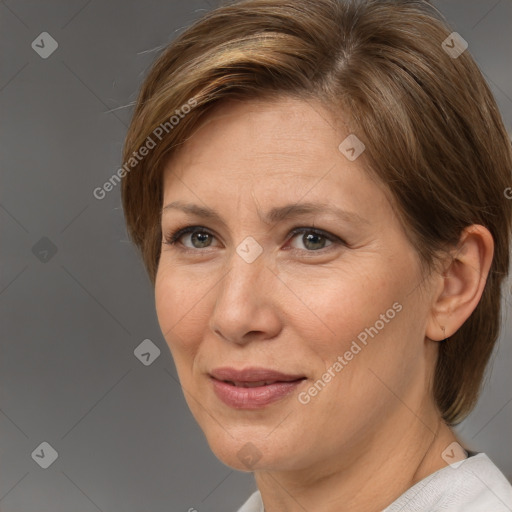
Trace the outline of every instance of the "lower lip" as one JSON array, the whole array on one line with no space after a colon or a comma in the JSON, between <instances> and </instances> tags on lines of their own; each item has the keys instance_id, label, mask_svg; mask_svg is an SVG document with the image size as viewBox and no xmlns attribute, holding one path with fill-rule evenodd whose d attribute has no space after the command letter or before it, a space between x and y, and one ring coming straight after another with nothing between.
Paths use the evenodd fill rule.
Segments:
<instances>
[{"instance_id":1,"label":"lower lip","mask_svg":"<svg viewBox=\"0 0 512 512\"><path fill-rule=\"evenodd\" d=\"M302 383L304 379L288 382L277 382L267 385L248 388L235 386L226 382L211 378L213 385L214 391L219 399L229 406L238 409L256 409L264 407L287 396L293 391Z\"/></svg>"}]
</instances>

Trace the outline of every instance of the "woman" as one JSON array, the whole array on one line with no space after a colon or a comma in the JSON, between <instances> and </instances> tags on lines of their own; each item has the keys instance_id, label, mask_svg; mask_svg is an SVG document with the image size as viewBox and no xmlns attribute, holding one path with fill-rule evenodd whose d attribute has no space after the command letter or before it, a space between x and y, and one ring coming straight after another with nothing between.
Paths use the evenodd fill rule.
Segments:
<instances>
[{"instance_id":1,"label":"woman","mask_svg":"<svg viewBox=\"0 0 512 512\"><path fill-rule=\"evenodd\" d=\"M484 371L500 330L500 288L508 270L512 205L503 192L511 185L511 146L495 102L462 37L449 29L440 15L427 1L248 0L217 8L184 32L161 54L143 83L124 147L122 200L130 237L139 248L154 287L159 324L173 356L187 403L217 457L229 467L254 472L258 488L239 512L451 510L498 512L512 510L512 486L487 456L463 446L452 429L474 408Z\"/></svg>"}]
</instances>

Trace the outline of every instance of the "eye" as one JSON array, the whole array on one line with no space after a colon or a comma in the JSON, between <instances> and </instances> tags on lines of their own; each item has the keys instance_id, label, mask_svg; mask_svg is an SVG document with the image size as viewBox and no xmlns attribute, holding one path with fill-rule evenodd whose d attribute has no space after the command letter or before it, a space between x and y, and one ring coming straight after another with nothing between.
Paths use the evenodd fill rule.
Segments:
<instances>
[{"instance_id":1,"label":"eye","mask_svg":"<svg viewBox=\"0 0 512 512\"><path fill-rule=\"evenodd\" d=\"M193 244L197 241L198 246L192 245L192 247L185 245L186 248L192 248L192 249L208 247L211 243L211 240L215 237L209 231L200 226L187 226L172 233L167 237L165 239L164 243L171 245L175 244L183 237L188 234L192 234L191 239Z\"/></svg>"},{"instance_id":2,"label":"eye","mask_svg":"<svg viewBox=\"0 0 512 512\"><path fill-rule=\"evenodd\" d=\"M302 234L302 236L299 240L303 243L308 252L317 251L329 246L335 243L341 243L341 239L324 231L312 228L297 228L291 231L294 239L298 235ZM329 245L324 244L329 241Z\"/></svg>"},{"instance_id":3,"label":"eye","mask_svg":"<svg viewBox=\"0 0 512 512\"><path fill-rule=\"evenodd\" d=\"M170 245L176 245L178 242L186 248L192 250L210 247L215 236L208 230L201 226L187 226L173 232L169 235L165 237L164 243ZM302 235L301 240L307 252L317 252L334 244L341 244L346 245L344 241L338 237L322 230L317 229L310 227L300 227L292 230L290 234L295 239L298 235ZM188 239L192 245L182 244L179 239L185 238L185 235L191 235ZM293 249L301 250L301 248L293 247ZM329 242L328 246L325 242Z\"/></svg>"}]
</instances>

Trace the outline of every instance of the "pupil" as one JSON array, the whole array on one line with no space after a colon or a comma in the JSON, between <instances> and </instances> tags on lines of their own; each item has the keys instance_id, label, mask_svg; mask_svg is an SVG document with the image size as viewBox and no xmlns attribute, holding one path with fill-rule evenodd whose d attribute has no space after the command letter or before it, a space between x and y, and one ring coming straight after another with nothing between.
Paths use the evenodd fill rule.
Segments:
<instances>
[{"instance_id":1,"label":"pupil","mask_svg":"<svg viewBox=\"0 0 512 512\"><path fill-rule=\"evenodd\" d=\"M313 242L313 245L315 245L314 239L316 238L318 240L324 238L320 235L312 233L305 235L306 239L307 242ZM307 247L307 243L305 244Z\"/></svg>"},{"instance_id":2,"label":"pupil","mask_svg":"<svg viewBox=\"0 0 512 512\"><path fill-rule=\"evenodd\" d=\"M205 242L207 242L207 237L210 236L206 233L194 233L194 235L192 235L196 238L199 238L199 243L201 244ZM205 239L201 240L201 237L205 237Z\"/></svg>"}]
</instances>

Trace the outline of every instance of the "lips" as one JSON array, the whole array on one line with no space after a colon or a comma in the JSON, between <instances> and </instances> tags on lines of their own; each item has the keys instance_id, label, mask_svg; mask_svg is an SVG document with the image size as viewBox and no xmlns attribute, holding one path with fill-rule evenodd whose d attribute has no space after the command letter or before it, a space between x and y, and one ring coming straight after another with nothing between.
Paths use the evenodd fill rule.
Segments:
<instances>
[{"instance_id":1,"label":"lips","mask_svg":"<svg viewBox=\"0 0 512 512\"><path fill-rule=\"evenodd\" d=\"M296 374L287 374L273 370L261 368L249 368L242 370L224 367L215 369L209 374L213 385L213 389L217 397L227 405L236 409L259 409L267 406L290 395L307 377Z\"/></svg>"}]
</instances>

